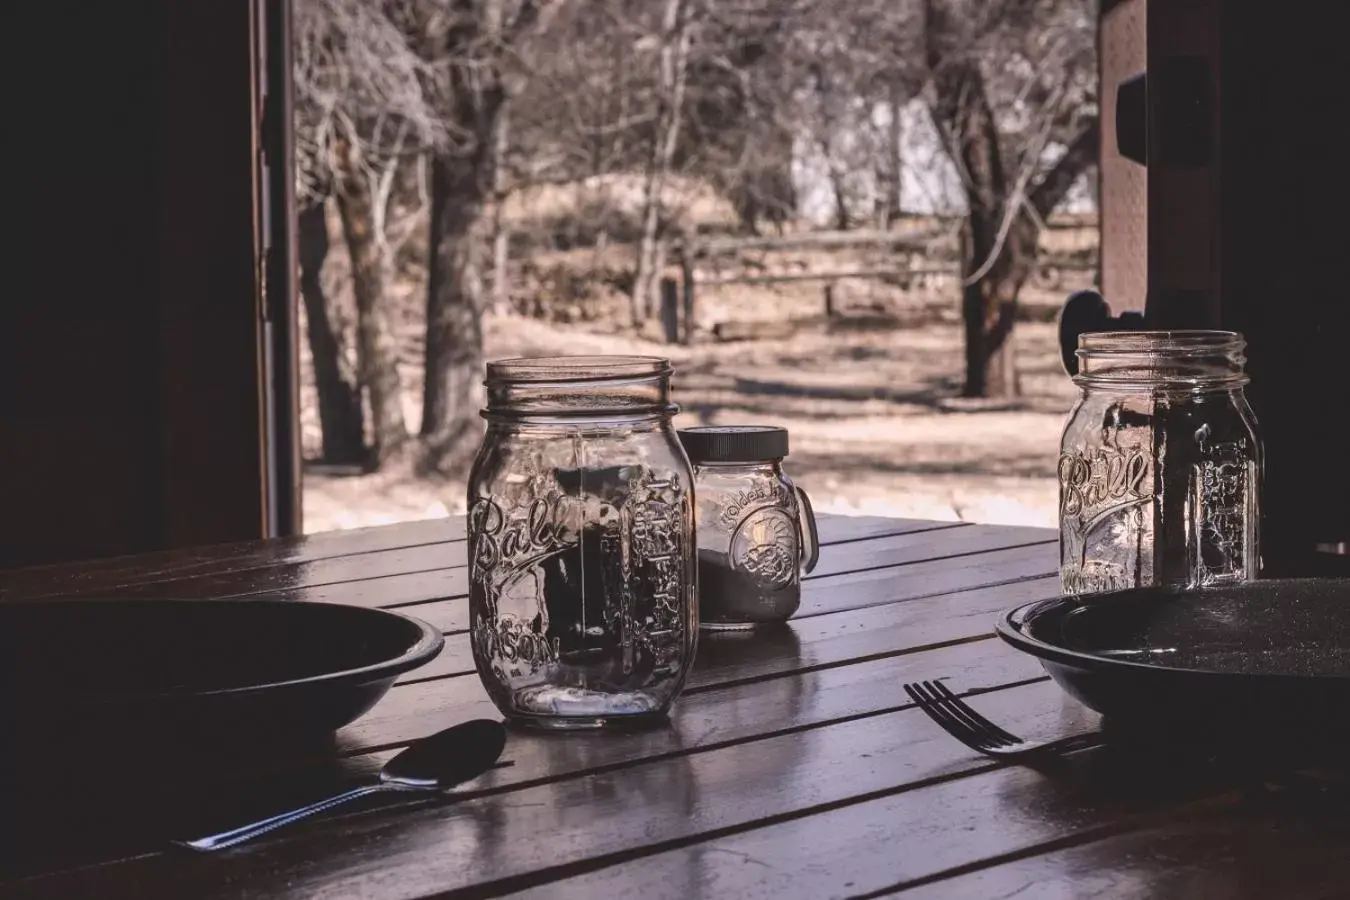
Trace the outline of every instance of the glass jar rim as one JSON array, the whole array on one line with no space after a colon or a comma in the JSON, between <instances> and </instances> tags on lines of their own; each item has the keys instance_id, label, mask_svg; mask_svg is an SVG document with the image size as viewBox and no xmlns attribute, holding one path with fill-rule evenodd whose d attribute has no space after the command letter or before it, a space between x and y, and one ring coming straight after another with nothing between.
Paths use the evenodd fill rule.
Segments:
<instances>
[{"instance_id":1,"label":"glass jar rim","mask_svg":"<svg viewBox=\"0 0 1350 900\"><path fill-rule=\"evenodd\" d=\"M520 357L488 362L486 368L488 382L503 381L542 384L557 382L600 381L618 379L648 378L672 374L671 361L662 357L633 355L577 355L572 356Z\"/></svg>"},{"instance_id":2,"label":"glass jar rim","mask_svg":"<svg viewBox=\"0 0 1350 900\"><path fill-rule=\"evenodd\" d=\"M1240 333L1221 330L1174 330L1166 331L1091 332L1080 335L1076 355L1080 361L1078 373L1073 376L1074 382L1083 387L1097 386L1136 391L1141 390L1171 392L1237 388L1249 382L1244 370L1246 342Z\"/></svg>"},{"instance_id":3,"label":"glass jar rim","mask_svg":"<svg viewBox=\"0 0 1350 900\"><path fill-rule=\"evenodd\" d=\"M670 376L674 370L667 358L631 355L578 355L517 358L490 362L487 366L487 404L482 413L490 422L513 422L542 425L673 417L679 409L670 400Z\"/></svg>"},{"instance_id":4,"label":"glass jar rim","mask_svg":"<svg viewBox=\"0 0 1350 900\"><path fill-rule=\"evenodd\" d=\"M1194 329L1188 330L1129 331L1087 332L1079 336L1078 355L1089 353L1097 354L1154 352L1163 353L1214 353L1229 352L1244 349L1246 341L1240 333L1226 330Z\"/></svg>"}]
</instances>

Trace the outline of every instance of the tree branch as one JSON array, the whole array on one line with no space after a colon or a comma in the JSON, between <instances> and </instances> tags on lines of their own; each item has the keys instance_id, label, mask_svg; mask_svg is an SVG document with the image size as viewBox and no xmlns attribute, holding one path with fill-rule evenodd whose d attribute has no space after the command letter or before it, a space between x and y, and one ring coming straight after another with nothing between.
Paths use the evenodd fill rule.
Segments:
<instances>
[{"instance_id":1,"label":"tree branch","mask_svg":"<svg viewBox=\"0 0 1350 900\"><path fill-rule=\"evenodd\" d=\"M1063 200L1072 186L1086 169L1097 161L1100 138L1099 121L1094 117L1070 143L1066 151L1030 194L1029 202L1041 219L1047 219L1053 211Z\"/></svg>"},{"instance_id":2,"label":"tree branch","mask_svg":"<svg viewBox=\"0 0 1350 900\"><path fill-rule=\"evenodd\" d=\"M556 3L551 0L546 0L541 4L532 0L523 0L515 16L509 21L503 24L501 36L501 43L508 47L514 47L524 33L533 27L540 21L544 14L551 14L556 7Z\"/></svg>"}]
</instances>

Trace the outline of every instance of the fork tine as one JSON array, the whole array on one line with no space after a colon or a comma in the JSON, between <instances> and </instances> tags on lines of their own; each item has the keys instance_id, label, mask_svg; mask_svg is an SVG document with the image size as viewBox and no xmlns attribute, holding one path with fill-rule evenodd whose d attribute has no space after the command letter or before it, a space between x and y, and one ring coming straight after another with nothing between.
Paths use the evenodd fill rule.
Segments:
<instances>
[{"instance_id":1,"label":"fork tine","mask_svg":"<svg viewBox=\"0 0 1350 900\"><path fill-rule=\"evenodd\" d=\"M924 682L924 688L932 701L933 707L950 720L959 723L960 727L971 736L966 742L975 749L1000 748L1010 744L1003 736L985 727L977 717L969 714L969 708L958 702L952 702L950 692L939 691L939 684L932 682Z\"/></svg>"},{"instance_id":2,"label":"fork tine","mask_svg":"<svg viewBox=\"0 0 1350 900\"><path fill-rule=\"evenodd\" d=\"M998 745L1014 746L1027 743L1025 740L1005 730L978 712L943 683L934 683L933 688L941 703L953 714L963 719L974 729L986 735Z\"/></svg>"},{"instance_id":3,"label":"fork tine","mask_svg":"<svg viewBox=\"0 0 1350 900\"><path fill-rule=\"evenodd\" d=\"M966 746L982 753L989 748L999 748L1003 742L982 730L943 701L941 696L926 680L914 685L922 702L919 707L944 730Z\"/></svg>"},{"instance_id":4,"label":"fork tine","mask_svg":"<svg viewBox=\"0 0 1350 900\"><path fill-rule=\"evenodd\" d=\"M1002 729L974 710L941 682L923 681L901 685L916 706L951 736L969 748L989 757L1006 760L1020 760L1034 758L1051 759L1099 744L1103 741L1101 732L1081 734L1049 741L1035 742L1023 740Z\"/></svg>"},{"instance_id":5,"label":"fork tine","mask_svg":"<svg viewBox=\"0 0 1350 900\"><path fill-rule=\"evenodd\" d=\"M1003 729L985 717L964 701L941 682L931 682L933 688L939 697L957 714L968 720L971 725L997 739L1002 743L1007 745L1022 744L1024 740Z\"/></svg>"},{"instance_id":6,"label":"fork tine","mask_svg":"<svg viewBox=\"0 0 1350 900\"><path fill-rule=\"evenodd\" d=\"M968 723L953 715L927 687L926 683L904 684L904 688L919 708L948 733L966 745L978 750L981 744L987 744L987 740L972 728Z\"/></svg>"}]
</instances>

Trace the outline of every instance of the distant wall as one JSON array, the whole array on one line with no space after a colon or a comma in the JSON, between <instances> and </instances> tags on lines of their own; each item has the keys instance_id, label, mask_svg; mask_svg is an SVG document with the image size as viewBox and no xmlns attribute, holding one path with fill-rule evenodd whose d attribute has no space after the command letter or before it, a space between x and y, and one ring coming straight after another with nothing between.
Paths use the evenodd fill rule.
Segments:
<instances>
[{"instance_id":1,"label":"distant wall","mask_svg":"<svg viewBox=\"0 0 1350 900\"><path fill-rule=\"evenodd\" d=\"M959 176L941 142L924 102L915 100L901 107L903 146L901 202L904 212L919 215L960 215L966 209ZM882 159L867 145L888 128L891 112L889 105L877 104L870 112L870 127L840 128L834 138L833 154L842 166L848 206L855 219L873 216L881 191L874 165L859 165L857 161ZM825 225L834 221L835 200L830 178L830 161L809 133L801 136L794 143L793 177L798 197L798 216L815 224ZM1096 188L1085 175L1075 186L1061 211L1077 213L1096 212ZM1062 146L1047 147L1048 158L1062 151Z\"/></svg>"}]
</instances>

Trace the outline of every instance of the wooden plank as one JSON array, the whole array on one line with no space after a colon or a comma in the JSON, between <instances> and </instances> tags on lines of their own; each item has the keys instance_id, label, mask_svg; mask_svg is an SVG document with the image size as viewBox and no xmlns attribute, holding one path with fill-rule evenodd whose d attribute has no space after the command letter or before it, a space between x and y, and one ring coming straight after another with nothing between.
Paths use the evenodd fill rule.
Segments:
<instances>
[{"instance_id":1,"label":"wooden plank","mask_svg":"<svg viewBox=\"0 0 1350 900\"><path fill-rule=\"evenodd\" d=\"M280 591L357 579L409 574L465 566L464 518L458 517L261 543L253 542L177 553L124 557L104 569L85 571L86 567L45 567L0 574L0 600L55 595L93 595L105 592L122 596L209 597ZM939 523L916 520L826 515L820 518L823 544L852 541L864 536L879 537L950 528L960 523ZM359 536L360 540L338 540L345 535Z\"/></svg>"},{"instance_id":2,"label":"wooden plank","mask_svg":"<svg viewBox=\"0 0 1350 900\"><path fill-rule=\"evenodd\" d=\"M961 528L922 532L898 538L882 538L856 541L823 549L818 566L808 579L840 574L901 566L983 553L995 549L1033 547L1057 541L1057 535L1045 529L1001 526L974 525Z\"/></svg>"},{"instance_id":3,"label":"wooden plank","mask_svg":"<svg viewBox=\"0 0 1350 900\"><path fill-rule=\"evenodd\" d=\"M308 562L123 586L110 592L116 596L184 598L242 596L265 594L293 599L322 600L365 604L367 593L358 587L347 593L348 584L375 588L375 596L391 582L360 585L367 580L403 578L419 586L416 596L383 597L376 605L391 606L467 595L468 586L464 542L435 544L343 556ZM1012 529L995 526L970 526L957 529L910 529L894 535L825 546L815 576L902 563L915 559L944 557L1045 541L1044 529ZM308 593L310 588L338 586L338 591L325 592L321 597ZM108 589L100 588L88 592L96 596Z\"/></svg>"},{"instance_id":4,"label":"wooden plank","mask_svg":"<svg viewBox=\"0 0 1350 900\"><path fill-rule=\"evenodd\" d=\"M820 670L862 663L990 638L996 614L1013 606L1055 596L1058 592L1058 579L1052 577L810 618L789 627L756 634L747 632L704 633L686 692L676 709L688 705L690 697L751 682L806 674ZM410 729L427 714L427 709L436 702L475 703L480 689L465 636L458 636L438 660L410 674L408 681L432 681L442 673L468 681L452 685L443 682L406 685L406 690L416 689L421 696L404 695L402 683L372 714L385 717L386 724L405 719ZM372 736L380 747L390 742L383 739L406 726L394 725L367 736L354 726L343 733L350 752L358 752ZM992 649L982 644L975 652L982 658L1007 652L1002 646ZM1029 671L1039 678L1039 669Z\"/></svg>"},{"instance_id":5,"label":"wooden plank","mask_svg":"<svg viewBox=\"0 0 1350 900\"><path fill-rule=\"evenodd\" d=\"M756 701L769 705L752 719L768 728L799 727L802 723L896 707L909 702L899 687L902 680L938 676L952 676L963 689L995 687L1006 682L1045 677L1039 664L989 639L917 652L894 651L891 655L842 665L771 669L752 679L736 679L734 667L691 672L691 683L671 714L676 734L674 747L698 746L705 737L727 731L729 722L745 720ZM407 742L475 716L498 717L477 677L466 677L409 685L396 689L368 715L339 733L349 754ZM655 732L665 737L643 738L650 755L670 751L669 734ZM632 748L618 735L606 738L605 748ZM617 759L597 745L589 751L591 758ZM512 780L522 772L519 766L512 768ZM868 689L869 679L880 678ZM711 702L714 711L705 712Z\"/></svg>"},{"instance_id":6,"label":"wooden plank","mask_svg":"<svg viewBox=\"0 0 1350 900\"><path fill-rule=\"evenodd\" d=\"M536 896L864 896L1065 842L1086 841L1237 807L1230 774L1210 767L1145 768L1104 751L1082 754L1052 776L970 755L915 710L901 711L795 732L462 801L345 817L218 858L212 867L179 858L131 861L99 871L94 882L87 870L20 885L15 897L76 895L83 884L122 897L122 889L214 897L221 884L273 896L421 896L475 886L477 896L534 888ZM985 695L1012 729L1024 732L1089 724L1048 684ZM599 741L548 741L553 753L585 756Z\"/></svg>"},{"instance_id":7,"label":"wooden plank","mask_svg":"<svg viewBox=\"0 0 1350 900\"><path fill-rule=\"evenodd\" d=\"M1001 864L904 890L905 900L1005 900L1036 897L1057 898L1108 897L1114 900L1155 900L1162 897L1195 898L1241 897L1297 900L1343 900L1350 882L1350 856L1345 853L1347 842L1344 832L1319 826L1300 810L1273 810L1254 804L1236 810L1223 807L1188 819L1066 847L1046 848Z\"/></svg>"},{"instance_id":8,"label":"wooden plank","mask_svg":"<svg viewBox=\"0 0 1350 900\"><path fill-rule=\"evenodd\" d=\"M875 628L878 639L868 646L880 646L883 641L899 647L902 635L883 623L900 616L900 631L919 628L920 622L895 611L877 620L866 610L931 597L935 601L921 607L925 625L943 633L966 632L971 626L961 620L971 615L984 634L992 628L992 615L1000 609L1058 594L1058 583L1044 580L1058 571L1056 545L1046 544L917 563L902 567L810 579L803 584L803 605L791 625L796 634L811 634L817 629L838 627L863 633ZM403 612L429 621L450 636L444 651L426 666L404 676L405 681L419 681L471 672L473 666L465 632L468 626L467 600L462 596L443 600L446 584L443 571L296 590L282 594L302 599L398 608ZM833 614L852 611L859 613L846 619L833 618ZM910 631L912 639L935 631ZM830 617L818 625L813 621L820 616ZM754 646L768 646L760 640Z\"/></svg>"},{"instance_id":9,"label":"wooden plank","mask_svg":"<svg viewBox=\"0 0 1350 900\"><path fill-rule=\"evenodd\" d=\"M0 599L27 596L84 592L147 581L218 573L296 563L465 539L464 518L453 517L261 541L250 541L101 559L80 563L25 568L0 572Z\"/></svg>"},{"instance_id":10,"label":"wooden plank","mask_svg":"<svg viewBox=\"0 0 1350 900\"><path fill-rule=\"evenodd\" d=\"M973 703L1018 733L1062 733L1091 725L1092 717L1045 682L1006 687L1043 677L1036 663L992 639L983 639L999 609L1056 593L1054 545L1037 542L928 560L862 537L891 562L882 568L825 574L806 583L802 618L775 634L709 636L670 728L638 734L558 736L512 735L509 763L459 792L456 802L405 801L393 809L320 821L216 858L158 855L7 883L0 892L11 897L292 896L424 897L464 887L483 897L521 889L529 896L877 896L901 890L928 897L1039 895L1081 896L1083 884L1109 896L1225 896L1331 897L1347 875L1344 834L1308 820L1304 804L1270 812L1252 826L1225 773L1163 766L1125 767L1107 751L1088 753L1052 776L999 765L967 752L909 706L899 684L920 677L949 676L957 687L985 690ZM363 778L398 745L378 738L425 734L478 709L495 716L474 677L398 685L370 716L342 734L343 765L296 779L311 790ZM263 809L286 779L273 776L265 788L256 778L197 811L222 815L231 799ZM439 628L456 624L463 599L422 604ZM301 591L370 590L354 585L310 585Z\"/></svg>"},{"instance_id":11,"label":"wooden plank","mask_svg":"<svg viewBox=\"0 0 1350 900\"><path fill-rule=\"evenodd\" d=\"M571 737L520 735L512 738L507 755L509 765L463 789L460 793L489 793L638 764L644 760L701 752L779 732L798 732L842 720L881 714L910 704L898 685L904 680L920 677L925 665L961 679L957 687L978 690L1042 677L1038 666L1028 658L1008 652L991 655L969 644L933 651L922 664L914 654L860 664L819 670L794 677L761 680L734 690L692 690L677 709L671 727L645 733ZM154 827L126 825L126 803L117 803L117 787L101 788L101 803L85 796L81 829L98 823L119 834L118 855L159 849L154 837L170 822L181 832L211 831L238 820L264 815L287 800L298 804L370 780L376 767L398 750L396 741L380 742L382 737L402 742L470 717L497 715L473 677L439 690L408 692L418 703L394 702L398 717L385 719L373 733L369 718L340 734L340 754L361 756L358 765L335 765L321 759L305 767L298 758L254 763L252 770L221 768L184 774L160 773L154 790L128 785L138 795L137 811L153 810ZM30 826L51 829L48 812L66 821L50 790L43 788L41 808L30 815ZM277 787L293 772L299 791ZM559 743L574 748L560 754Z\"/></svg>"},{"instance_id":12,"label":"wooden plank","mask_svg":"<svg viewBox=\"0 0 1350 900\"><path fill-rule=\"evenodd\" d=\"M868 538L960 527L967 523L956 522L870 516L851 516L820 513L817 517L822 545L832 545Z\"/></svg>"},{"instance_id":13,"label":"wooden plank","mask_svg":"<svg viewBox=\"0 0 1350 900\"><path fill-rule=\"evenodd\" d=\"M360 580L438 571L443 582L441 596L461 595L467 592L466 542L431 544L329 558L312 561L121 586L114 589L103 587L78 592L82 594L109 594L117 596L185 598L243 596L262 594L289 594L306 587L340 584Z\"/></svg>"},{"instance_id":14,"label":"wooden plank","mask_svg":"<svg viewBox=\"0 0 1350 900\"><path fill-rule=\"evenodd\" d=\"M603 859L505 878L490 887L493 892L533 887L514 896L534 898L585 896L638 896L649 897L726 896L760 898L848 896L854 898L881 896L953 870L978 866L991 857L1035 853L1044 846L1129 832L1173 819L1234 814L1240 799L1221 775L1189 769L1192 780L1180 782L1175 773L1145 772L1092 765L1106 753L1087 753L1062 776L1080 781L1072 790L1034 770L985 764L968 768L942 764L940 748L908 747L909 757L889 764L920 767L933 783L878 789L861 801L783 814L768 827L721 829L733 833L652 856L614 853L615 864L568 880L555 880L580 868L605 864ZM849 777L862 779L874 764L853 766ZM858 746L872 758L886 750L874 745ZM984 897L992 895L952 893L952 897ZM1280 860L1257 857L1273 868ZM1201 891L1191 896L1224 896ZM1069 897L1089 896L1076 890ZM1063 896L1029 893L1021 896Z\"/></svg>"},{"instance_id":15,"label":"wooden plank","mask_svg":"<svg viewBox=\"0 0 1350 900\"><path fill-rule=\"evenodd\" d=\"M748 250L775 250L803 247L886 246L899 250L923 251L930 241L947 236L951 232L944 228L917 233L905 233L867 229L821 232L807 232L783 235L702 239L693 243L691 256L698 258L721 254L737 253Z\"/></svg>"},{"instance_id":16,"label":"wooden plank","mask_svg":"<svg viewBox=\"0 0 1350 900\"><path fill-rule=\"evenodd\" d=\"M957 643L988 634L994 613L1009 606L1055 594L1057 583L1051 577L1026 582L838 614L817 616L774 633L705 635L688 691L677 708L677 717L702 694L739 696L745 683L808 677L815 671L852 668L848 664L911 655L930 644ZM408 676L421 683L398 685L368 718L339 734L339 751L347 757L364 756L368 762L384 760L404 742L476 714L496 717L473 670L466 639L462 634L450 642L455 651ZM193 777L192 792L175 791L193 799L210 795L199 774ZM266 813L266 802L260 801L255 809L241 809L235 819ZM777 701L762 704L767 715L781 722ZM869 680L895 685L900 675L888 672ZM285 769L302 774L299 758L284 762ZM988 648L965 651L982 660L989 656ZM247 801L230 790L231 809ZM446 668L459 668L458 678L442 678ZM933 664L949 673L961 674L939 660ZM727 716L750 723L743 712ZM1034 664L1025 674L1040 677ZM262 790L275 791L272 778ZM825 715L830 709L822 705L815 712ZM711 712L705 718L714 720L723 713ZM333 782L328 787L340 789L345 782ZM370 767L353 770L370 776ZM194 805L209 809L212 804L202 801ZM268 763L269 770L283 762Z\"/></svg>"},{"instance_id":17,"label":"wooden plank","mask_svg":"<svg viewBox=\"0 0 1350 900\"><path fill-rule=\"evenodd\" d=\"M890 603L901 597L910 598L952 593L962 590L1009 583L1050 574L1058 570L1058 547L1053 543L993 550L976 554L917 562L904 566L855 572L807 582L803 589L803 601L794 621L818 615Z\"/></svg>"},{"instance_id":18,"label":"wooden plank","mask_svg":"<svg viewBox=\"0 0 1350 900\"><path fill-rule=\"evenodd\" d=\"M761 274L702 278L697 281L700 286L721 286L739 284L764 284L824 280L833 281L848 279L870 279L874 278L903 280L923 275L940 274L954 277L960 275L959 264L939 266L920 266L908 269L891 266L880 268L871 268Z\"/></svg>"},{"instance_id":19,"label":"wooden plank","mask_svg":"<svg viewBox=\"0 0 1350 900\"><path fill-rule=\"evenodd\" d=\"M1060 587L1046 577L1058 571L1054 547L1037 547L995 552L975 557L960 557L917 564L911 569L878 570L807 581L803 588L803 607L786 632L789 636L814 635L827 628L875 635L866 645L875 651L938 641L920 636L942 633L945 640L991 633L994 613L1018 604L1056 596ZM409 681L469 672L473 667L467 639L468 609L465 599L402 608L410 614L433 622L449 635L445 649L434 661L406 677ZM759 631L740 654L773 657L783 651L769 636ZM741 639L735 634L714 640L705 634L701 656L707 658L710 647ZM870 610L931 597L931 602L878 614ZM834 616L847 611L854 614L842 619Z\"/></svg>"},{"instance_id":20,"label":"wooden plank","mask_svg":"<svg viewBox=\"0 0 1350 900\"><path fill-rule=\"evenodd\" d=\"M508 775L494 774L477 790L503 792L533 777L536 782L576 778L587 772L627 768L645 759L670 758L672 753L707 752L724 744L759 740L773 726L812 730L827 726L821 719L792 719L783 727L781 691L796 683L827 684L828 703L809 702L810 716L873 717L885 711L867 707L868 693L859 684L897 685L905 678L920 677L895 667L939 653L972 653L982 667L990 665L985 644L1007 655L1008 651L991 641L918 652L924 639L965 640L969 634L988 633L989 612L1055 592L1050 578L985 591L983 597L963 604L957 596L915 607L907 616L895 614L902 604L880 600L886 591L921 597L943 582L969 586L971 576L1015 583L1028 569L1027 547L1008 550L894 568L891 575L917 569L927 578L881 578L884 569L808 581L807 596L859 577L867 595L860 609L823 597L816 614L793 625L790 640L760 636L748 646L729 643L719 657L716 641L705 641L705 652L676 715L675 745L644 735L641 751L615 743L621 735L583 743L588 747L613 747L608 758L591 748L567 771L546 768L558 755L552 752L528 765L514 759ZM362 773L400 743L471 714L494 715L474 677L465 677L398 686L370 717L342 734L343 753L364 754ZM689 710L711 703L702 697L738 704L718 711L707 705L702 730L690 737L679 729ZM451 614L463 601L429 604L428 615ZM965 609L966 621L952 615L953 625L944 629L944 612ZM994 566L971 565L969 560L1002 555ZM743 719L742 730L729 734L722 722ZM1055 560L1047 554L1039 575L1053 573ZM747 704L763 710L764 720L743 714ZM1031 661L1013 655L1035 675L1042 677ZM885 626L870 628L867 620L887 617ZM841 701L864 703L851 711Z\"/></svg>"},{"instance_id":21,"label":"wooden plank","mask_svg":"<svg viewBox=\"0 0 1350 900\"><path fill-rule=\"evenodd\" d=\"M1059 586L1044 579L1056 571L1057 563L1053 545L1035 545L859 573L812 578L803 585L803 607L792 623L793 632L805 647L818 633L835 632L851 638L859 656L903 647L963 638L990 633L994 613L1014 605L1056 595ZM282 596L376 606L399 606L402 611L424 620L450 636L442 653L427 665L405 675L400 681L422 681L472 674L473 666L467 639L468 609L462 587L448 579L444 570L280 592ZM757 638L741 656L743 662L753 656L761 666L776 666L780 645ZM867 610L931 596L931 602L877 614ZM704 659L717 644L704 639ZM435 600L458 587L461 596ZM830 613L850 612L854 614L840 619ZM1019 584L1020 579L1040 579Z\"/></svg>"},{"instance_id":22,"label":"wooden plank","mask_svg":"<svg viewBox=\"0 0 1350 900\"><path fill-rule=\"evenodd\" d=\"M492 777L513 778L540 758L543 771L584 770L590 775L538 782L506 791L467 797L454 804L408 801L391 810L315 823L212 859L212 865L176 854L137 859L6 886L8 896L86 896L96 885L102 897L119 897L134 889L142 896L215 896L223 883L268 896L420 896L643 849L657 855L666 843L730 829L755 828L766 819L810 812L938 778L990 770L996 765L968 754L915 709L901 708L893 712L835 722L823 728L781 730L760 739L708 741L703 733L739 734L738 718L726 709L688 723L684 713L671 731L595 736L513 736L507 754L516 765L494 771ZM1017 690L1021 712L1005 717L1015 727L1053 727L1067 703L1060 694ZM752 734L776 719L769 697L728 691L734 710L752 718ZM820 699L836 698L850 709L866 702L854 687L805 697L795 708L810 711ZM675 752L632 765L633 746L656 741ZM592 761L612 754L624 762L617 767L597 768ZM707 747L692 753L684 750L685 741ZM897 682L886 688L903 698Z\"/></svg>"},{"instance_id":23,"label":"wooden plank","mask_svg":"<svg viewBox=\"0 0 1350 900\"><path fill-rule=\"evenodd\" d=\"M1008 529L995 526L973 526L930 532L912 532L889 539L872 539L868 548L858 550L852 541L823 548L820 566L804 583L802 616L822 606L847 602L848 592L857 591L870 598L874 585L891 581L886 569L872 568L876 559L891 565L904 580L937 579L927 592L955 590L950 584L977 585L1049 574L1058 564L1056 544L1042 529ZM417 604L465 596L467 592L467 570L449 568L326 584L307 582L275 587L271 593L287 598L406 609L409 614L417 616ZM839 580L840 574L856 566L849 580ZM316 580L325 580L321 572L311 573ZM944 559L967 561L944 565ZM961 569L972 568L968 578ZM1007 569L1007 575L999 575L999 568ZM952 555L946 555L946 548L954 548Z\"/></svg>"},{"instance_id":24,"label":"wooden plank","mask_svg":"<svg viewBox=\"0 0 1350 900\"><path fill-rule=\"evenodd\" d=\"M919 598L899 596L892 603L792 620L786 628L748 632L702 633L691 683L726 669L728 681L812 666L836 664L904 649L970 639L991 634L996 614L1017 605L1057 596L1060 588L1057 574L990 587L979 587ZM436 659L400 679L400 683L471 674L474 666L462 628L447 640L447 646ZM443 625L467 623L467 608L461 600L429 605L438 613L427 618ZM424 606L409 609L418 616Z\"/></svg>"},{"instance_id":25,"label":"wooden plank","mask_svg":"<svg viewBox=\"0 0 1350 900\"><path fill-rule=\"evenodd\" d=\"M458 597L399 609L398 612L412 616L425 622L444 634L453 635L464 633L468 627L468 597Z\"/></svg>"},{"instance_id":26,"label":"wooden plank","mask_svg":"<svg viewBox=\"0 0 1350 900\"><path fill-rule=\"evenodd\" d=\"M905 601L798 620L782 631L755 635L703 634L691 681L691 691L706 685L724 686L766 676L844 664L991 636L997 614L1014 606L1059 595L1058 579L1052 577Z\"/></svg>"}]
</instances>

